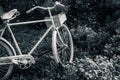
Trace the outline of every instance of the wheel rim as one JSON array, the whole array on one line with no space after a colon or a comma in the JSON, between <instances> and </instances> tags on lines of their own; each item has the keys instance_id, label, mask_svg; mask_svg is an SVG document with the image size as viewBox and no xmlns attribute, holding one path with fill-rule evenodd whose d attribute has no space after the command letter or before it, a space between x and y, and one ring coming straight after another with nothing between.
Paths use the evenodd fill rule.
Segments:
<instances>
[{"instance_id":1,"label":"wheel rim","mask_svg":"<svg viewBox=\"0 0 120 80\"><path fill-rule=\"evenodd\" d=\"M57 31L58 29L57 34L57 42L56 40L57 44L57 50L60 62L61 63L64 65L66 65L70 62L72 62L73 58L73 45L72 38L70 32L67 27L63 25L63 26L58 28Z\"/></svg>"},{"instance_id":2,"label":"wheel rim","mask_svg":"<svg viewBox=\"0 0 120 80\"><path fill-rule=\"evenodd\" d=\"M8 77L12 71L13 67L13 65L8 65L10 64L6 65L0 65L0 79L3 79L1 80L8 78ZM12 51L11 50L7 45L8 44L6 44L2 41L0 41L0 57L4 57L11 56L12 55Z\"/></svg>"}]
</instances>

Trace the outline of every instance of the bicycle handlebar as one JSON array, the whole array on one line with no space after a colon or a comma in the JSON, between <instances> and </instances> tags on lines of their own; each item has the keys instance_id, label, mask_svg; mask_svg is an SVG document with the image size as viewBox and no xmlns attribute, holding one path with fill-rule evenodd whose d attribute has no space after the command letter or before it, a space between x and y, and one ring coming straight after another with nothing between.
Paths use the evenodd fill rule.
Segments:
<instances>
[{"instance_id":1,"label":"bicycle handlebar","mask_svg":"<svg viewBox=\"0 0 120 80\"><path fill-rule=\"evenodd\" d=\"M27 14L38 8L39 9L48 10L49 9L53 9L58 5L62 7L64 7L66 6L60 3L61 2L56 1L54 6L52 7L46 7L36 6L26 11Z\"/></svg>"}]
</instances>

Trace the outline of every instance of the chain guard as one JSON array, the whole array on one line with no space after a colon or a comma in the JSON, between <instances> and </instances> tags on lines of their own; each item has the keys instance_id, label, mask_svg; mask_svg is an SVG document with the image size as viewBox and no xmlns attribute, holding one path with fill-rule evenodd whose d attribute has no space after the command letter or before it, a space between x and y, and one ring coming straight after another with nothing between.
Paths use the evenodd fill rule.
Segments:
<instances>
[{"instance_id":1,"label":"chain guard","mask_svg":"<svg viewBox=\"0 0 120 80\"><path fill-rule=\"evenodd\" d=\"M21 69L26 69L32 65L33 64L35 64L35 60L34 60L33 56L29 55L16 55L16 56L2 57L0 57L0 65L14 64L19 65L17 66Z\"/></svg>"}]
</instances>

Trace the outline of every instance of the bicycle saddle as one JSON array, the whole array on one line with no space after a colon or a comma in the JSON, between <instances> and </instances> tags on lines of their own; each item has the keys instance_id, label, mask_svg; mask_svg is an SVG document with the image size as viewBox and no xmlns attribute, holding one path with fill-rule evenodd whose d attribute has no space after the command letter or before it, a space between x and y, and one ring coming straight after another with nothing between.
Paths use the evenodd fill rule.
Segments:
<instances>
[{"instance_id":1,"label":"bicycle saddle","mask_svg":"<svg viewBox=\"0 0 120 80\"><path fill-rule=\"evenodd\" d=\"M1 16L1 19L6 20L8 20L12 18L17 14L18 14L18 13L17 9L13 9L5 13Z\"/></svg>"}]
</instances>

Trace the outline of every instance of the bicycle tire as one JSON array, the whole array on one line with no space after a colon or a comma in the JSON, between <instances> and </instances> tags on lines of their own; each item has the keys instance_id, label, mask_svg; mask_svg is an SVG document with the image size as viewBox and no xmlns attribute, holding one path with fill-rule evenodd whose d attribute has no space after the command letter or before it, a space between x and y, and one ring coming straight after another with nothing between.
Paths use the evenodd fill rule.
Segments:
<instances>
[{"instance_id":1,"label":"bicycle tire","mask_svg":"<svg viewBox=\"0 0 120 80\"><path fill-rule=\"evenodd\" d=\"M6 41L7 40L0 39L0 57L2 57L13 56L13 50L12 49ZM0 65L0 80L6 80L8 78L12 71L14 67L14 65L12 64L8 65L10 64L6 65ZM3 52L5 53L2 53Z\"/></svg>"},{"instance_id":2,"label":"bicycle tire","mask_svg":"<svg viewBox=\"0 0 120 80\"><path fill-rule=\"evenodd\" d=\"M56 31L53 31L53 36L52 40L53 38L52 42L53 54L55 58L55 60L58 64L59 63L63 65L66 65L70 63L72 63L74 55L73 44L73 42L71 34L68 28L64 23L61 27L58 27Z\"/></svg>"}]
</instances>

